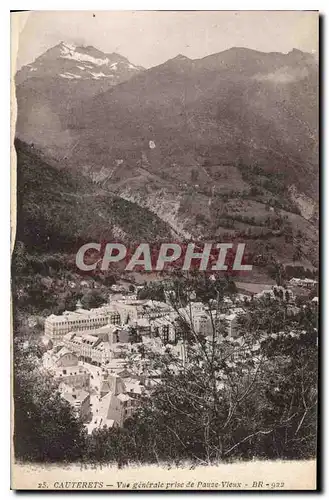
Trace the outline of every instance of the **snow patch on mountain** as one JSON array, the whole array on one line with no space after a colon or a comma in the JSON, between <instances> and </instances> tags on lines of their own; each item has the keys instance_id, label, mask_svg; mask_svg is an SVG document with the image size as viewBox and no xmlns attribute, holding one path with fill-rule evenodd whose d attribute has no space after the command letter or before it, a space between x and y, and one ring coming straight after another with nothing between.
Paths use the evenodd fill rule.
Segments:
<instances>
[{"instance_id":1,"label":"snow patch on mountain","mask_svg":"<svg viewBox=\"0 0 329 500\"><path fill-rule=\"evenodd\" d=\"M59 75L63 78L72 79L79 79L82 77L79 75L77 75L67 72L63 74L61 74Z\"/></svg>"},{"instance_id":2,"label":"snow patch on mountain","mask_svg":"<svg viewBox=\"0 0 329 500\"><path fill-rule=\"evenodd\" d=\"M75 44L64 42L66 43L62 42L61 41L61 45L64 51L65 49L74 51L77 47Z\"/></svg>"},{"instance_id":3,"label":"snow patch on mountain","mask_svg":"<svg viewBox=\"0 0 329 500\"><path fill-rule=\"evenodd\" d=\"M108 78L114 78L114 76L112 75L106 75L102 72L94 73L96 72L88 72L92 75L93 79Z\"/></svg>"},{"instance_id":4,"label":"snow patch on mountain","mask_svg":"<svg viewBox=\"0 0 329 500\"><path fill-rule=\"evenodd\" d=\"M68 79L73 79L75 78L69 75L65 74L63 74L61 72L60 77Z\"/></svg>"},{"instance_id":5,"label":"snow patch on mountain","mask_svg":"<svg viewBox=\"0 0 329 500\"><path fill-rule=\"evenodd\" d=\"M104 58L98 58L91 56L92 55L82 53L78 51L63 44L61 48L61 57L67 59L73 60L81 62L88 62L98 66L108 65L109 61L108 57Z\"/></svg>"}]
</instances>

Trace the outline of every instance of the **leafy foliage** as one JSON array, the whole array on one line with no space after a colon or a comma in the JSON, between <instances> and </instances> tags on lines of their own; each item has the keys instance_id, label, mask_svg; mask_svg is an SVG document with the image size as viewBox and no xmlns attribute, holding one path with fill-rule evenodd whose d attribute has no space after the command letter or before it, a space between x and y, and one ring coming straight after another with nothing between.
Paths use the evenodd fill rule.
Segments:
<instances>
[{"instance_id":1,"label":"leafy foliage","mask_svg":"<svg viewBox=\"0 0 329 500\"><path fill-rule=\"evenodd\" d=\"M14 448L16 458L21 460L43 462L75 461L80 459L84 444L84 431L82 423L74 416L71 406L61 397L56 385L51 378L39 369L35 349L25 348L23 343L15 343L14 376L15 413L14 418L15 425L14 438Z\"/></svg>"},{"instance_id":2,"label":"leafy foliage","mask_svg":"<svg viewBox=\"0 0 329 500\"><path fill-rule=\"evenodd\" d=\"M139 291L138 289L137 298L141 300L144 299L148 299L160 301L165 301L165 299L164 288L162 284L154 283L150 283L146 285L141 289Z\"/></svg>"},{"instance_id":3,"label":"leafy foliage","mask_svg":"<svg viewBox=\"0 0 329 500\"><path fill-rule=\"evenodd\" d=\"M227 339L188 347L188 361L186 365L169 354L153 357L153 365L161 368L162 378L149 399L145 401L140 411L127 425L135 446L135 456L142 461L183 460L190 459L197 462L210 462L214 460L223 460L259 458L302 459L314 457L316 449L316 411L317 355L315 320L314 311L310 308L293 318L285 316L285 306L280 302L269 308L263 303L247 314L245 321L245 333L242 341ZM270 333L279 330L279 325L285 327L274 339Z\"/></svg>"}]
</instances>

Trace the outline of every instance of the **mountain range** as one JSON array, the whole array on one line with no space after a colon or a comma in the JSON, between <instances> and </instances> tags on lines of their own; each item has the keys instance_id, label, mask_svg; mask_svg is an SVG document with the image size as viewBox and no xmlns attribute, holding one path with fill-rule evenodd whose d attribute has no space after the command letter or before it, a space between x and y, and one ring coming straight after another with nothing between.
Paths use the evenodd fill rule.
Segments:
<instances>
[{"instance_id":1,"label":"mountain range","mask_svg":"<svg viewBox=\"0 0 329 500\"><path fill-rule=\"evenodd\" d=\"M16 92L18 111L16 135L58 172L88 178L96 188L154 214L179 238L220 238L223 234L249 239L256 255L264 250L283 260L292 261L295 251L297 234L303 233L300 261L315 264L314 248L317 238L318 169L318 64L315 56L295 49L288 53L264 53L244 48L234 48L196 60L180 55L156 67L145 69L134 65L118 54L106 54L92 47L76 47L62 42L16 73Z\"/></svg>"}]
</instances>

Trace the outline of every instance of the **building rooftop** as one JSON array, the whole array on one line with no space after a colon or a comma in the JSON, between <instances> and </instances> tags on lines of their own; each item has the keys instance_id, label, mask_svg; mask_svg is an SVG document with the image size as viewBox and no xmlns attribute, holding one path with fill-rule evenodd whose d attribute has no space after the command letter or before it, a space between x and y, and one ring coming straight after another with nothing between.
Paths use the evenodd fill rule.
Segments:
<instances>
[{"instance_id":1,"label":"building rooftop","mask_svg":"<svg viewBox=\"0 0 329 500\"><path fill-rule=\"evenodd\" d=\"M61 396L71 404L80 403L80 404L86 400L89 396L89 393L83 390L75 390L73 391L63 392Z\"/></svg>"},{"instance_id":2,"label":"building rooftop","mask_svg":"<svg viewBox=\"0 0 329 500\"><path fill-rule=\"evenodd\" d=\"M68 376L73 375L84 374L88 375L90 374L88 370L79 364L78 366L77 366L57 367L55 371L56 375L57 376L66 375Z\"/></svg>"},{"instance_id":3,"label":"building rooftop","mask_svg":"<svg viewBox=\"0 0 329 500\"><path fill-rule=\"evenodd\" d=\"M117 395L117 398L121 401L123 402L128 401L132 399L129 395L124 393L121 393Z\"/></svg>"},{"instance_id":4,"label":"building rooftop","mask_svg":"<svg viewBox=\"0 0 329 500\"><path fill-rule=\"evenodd\" d=\"M85 334L81 335L82 341L85 344L89 344L94 346L96 343L100 341L98 337L96 336L94 336L89 333L87 334Z\"/></svg>"},{"instance_id":5,"label":"building rooftop","mask_svg":"<svg viewBox=\"0 0 329 500\"><path fill-rule=\"evenodd\" d=\"M90 310L80 308L74 311L66 311L61 315L55 315L53 314L47 317L46 320L52 323L56 322L65 322L77 320L85 318L93 318L96 316L106 316L109 314L117 312L117 309L115 308L115 304L108 305L102 306L98 308L94 308Z\"/></svg>"}]
</instances>

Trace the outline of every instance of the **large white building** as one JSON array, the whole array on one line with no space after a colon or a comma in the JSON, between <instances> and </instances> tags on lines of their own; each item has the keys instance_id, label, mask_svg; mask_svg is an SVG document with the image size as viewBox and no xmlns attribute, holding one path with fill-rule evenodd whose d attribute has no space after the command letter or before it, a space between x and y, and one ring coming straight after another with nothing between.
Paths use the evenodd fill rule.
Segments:
<instances>
[{"instance_id":1,"label":"large white building","mask_svg":"<svg viewBox=\"0 0 329 500\"><path fill-rule=\"evenodd\" d=\"M79 364L78 356L73 351L62 345L57 345L52 350L45 353L43 357L43 365L53 375L54 379L63 384L76 388L83 388L88 389L90 382L90 374L88 370Z\"/></svg>"},{"instance_id":2,"label":"large white building","mask_svg":"<svg viewBox=\"0 0 329 500\"><path fill-rule=\"evenodd\" d=\"M205 336L212 336L215 330L216 335L220 334L221 328L221 323L223 323L227 336L234 337L238 336L238 322L239 318L245 311L239 307L228 307L225 313L218 313L218 311L214 309L210 311L206 310L203 304L199 302L195 302L184 308L179 309L179 316L189 325L193 326L193 330L195 334Z\"/></svg>"},{"instance_id":3,"label":"large white building","mask_svg":"<svg viewBox=\"0 0 329 500\"><path fill-rule=\"evenodd\" d=\"M100 308L88 310L82 309L78 309L74 312L66 311L61 315L51 315L45 319L45 334L48 338L52 339L54 343L59 343L67 333L77 331L93 331L109 323L116 324L121 324L121 317L119 313L115 308L109 306L105 306Z\"/></svg>"},{"instance_id":4,"label":"large white building","mask_svg":"<svg viewBox=\"0 0 329 500\"><path fill-rule=\"evenodd\" d=\"M134 324L143 318L148 320L159 318L173 311L170 305L161 302L149 300L134 300L129 298L114 301L107 305L95 309L87 310L80 308L75 311L66 311L61 315L51 315L45 319L45 336L51 339L55 344L60 343L65 335L71 332L93 332L101 327L110 324L119 325L130 324Z\"/></svg>"},{"instance_id":5,"label":"large white building","mask_svg":"<svg viewBox=\"0 0 329 500\"><path fill-rule=\"evenodd\" d=\"M116 354L119 346L127 346L130 339L129 327L126 326L122 327L110 324L97 329L93 332L83 331L85 332L71 332L65 335L62 340L66 348L77 356L79 360L100 366L107 364L118 357Z\"/></svg>"}]
</instances>

